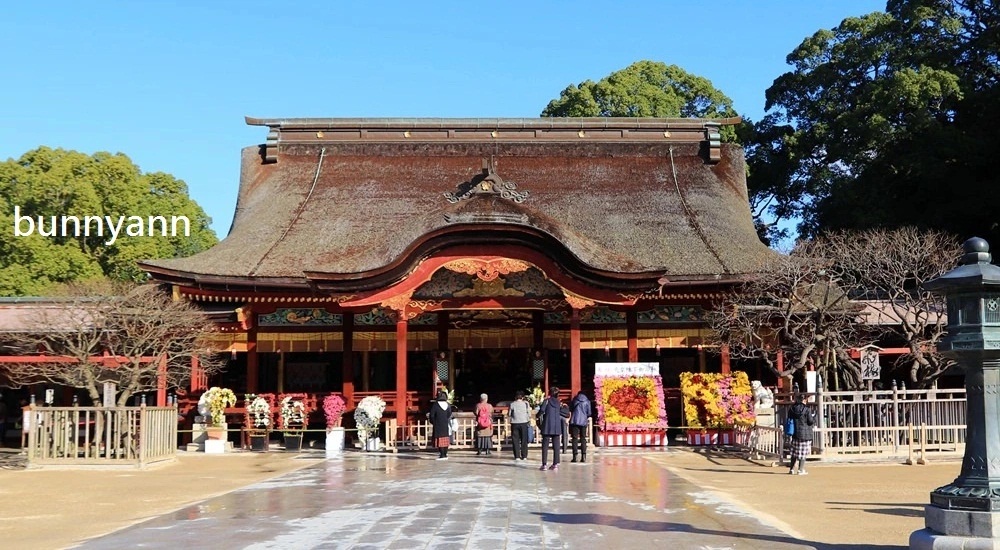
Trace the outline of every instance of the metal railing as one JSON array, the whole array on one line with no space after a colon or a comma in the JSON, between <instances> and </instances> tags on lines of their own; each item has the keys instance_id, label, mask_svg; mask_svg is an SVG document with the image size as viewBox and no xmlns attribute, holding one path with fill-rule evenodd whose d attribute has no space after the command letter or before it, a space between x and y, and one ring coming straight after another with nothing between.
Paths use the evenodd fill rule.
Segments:
<instances>
[{"instance_id":1,"label":"metal railing","mask_svg":"<svg viewBox=\"0 0 1000 550\"><path fill-rule=\"evenodd\" d=\"M151 407L141 406L112 408L94 407L28 407L24 408L25 431L27 435L26 454L29 467L47 465L105 466L110 465L142 467L157 461L172 459L176 456L177 424L177 407Z\"/></svg>"}]
</instances>

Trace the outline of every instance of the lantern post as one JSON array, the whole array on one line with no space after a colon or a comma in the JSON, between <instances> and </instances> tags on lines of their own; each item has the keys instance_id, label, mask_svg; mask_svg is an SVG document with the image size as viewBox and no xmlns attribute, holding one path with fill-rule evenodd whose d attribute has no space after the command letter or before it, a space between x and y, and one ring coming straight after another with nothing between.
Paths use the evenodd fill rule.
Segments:
<instances>
[{"instance_id":1,"label":"lantern post","mask_svg":"<svg viewBox=\"0 0 1000 550\"><path fill-rule=\"evenodd\" d=\"M911 533L910 549L959 549L1000 548L1000 268L992 264L988 242L975 236L963 244L964 254L958 267L924 285L926 289L944 295L947 304L948 334L938 345L939 351L956 360L964 371L967 394L967 423L965 451L960 475L951 483L930 492L930 504L925 507L925 528Z\"/></svg>"}]
</instances>

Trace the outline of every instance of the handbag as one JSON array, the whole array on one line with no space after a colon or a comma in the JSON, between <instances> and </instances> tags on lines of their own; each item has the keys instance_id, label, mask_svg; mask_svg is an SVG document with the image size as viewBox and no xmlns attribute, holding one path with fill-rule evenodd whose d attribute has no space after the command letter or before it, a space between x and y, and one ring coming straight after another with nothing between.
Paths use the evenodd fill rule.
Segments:
<instances>
[{"instance_id":1,"label":"handbag","mask_svg":"<svg viewBox=\"0 0 1000 550\"><path fill-rule=\"evenodd\" d=\"M795 426L793 418L787 418L785 425L785 435L790 436L794 435L795 431Z\"/></svg>"}]
</instances>

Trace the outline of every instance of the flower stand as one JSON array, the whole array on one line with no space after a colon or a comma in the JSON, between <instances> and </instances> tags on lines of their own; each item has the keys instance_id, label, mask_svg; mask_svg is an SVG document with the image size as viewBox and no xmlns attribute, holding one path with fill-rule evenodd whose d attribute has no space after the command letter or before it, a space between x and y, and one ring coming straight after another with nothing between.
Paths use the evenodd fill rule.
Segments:
<instances>
[{"instance_id":1,"label":"flower stand","mask_svg":"<svg viewBox=\"0 0 1000 550\"><path fill-rule=\"evenodd\" d=\"M204 444L204 452L207 454L221 454L226 452L227 445L227 441L219 439L207 439Z\"/></svg>"},{"instance_id":2,"label":"flower stand","mask_svg":"<svg viewBox=\"0 0 1000 550\"><path fill-rule=\"evenodd\" d=\"M326 435L326 440L325 451L326 457L332 457L341 456L344 450L345 436L345 429L341 427L332 427L327 430Z\"/></svg>"},{"instance_id":3,"label":"flower stand","mask_svg":"<svg viewBox=\"0 0 1000 550\"><path fill-rule=\"evenodd\" d=\"M290 433L286 432L284 435L284 446L286 451L300 451L302 446L303 435L300 433Z\"/></svg>"},{"instance_id":4,"label":"flower stand","mask_svg":"<svg viewBox=\"0 0 1000 550\"><path fill-rule=\"evenodd\" d=\"M372 437L367 440L365 444L365 451L379 451L382 445L381 441L379 437Z\"/></svg>"},{"instance_id":5,"label":"flower stand","mask_svg":"<svg viewBox=\"0 0 1000 550\"><path fill-rule=\"evenodd\" d=\"M733 430L708 429L703 431L693 430L687 431L688 444L696 446L713 445L732 445L736 443L736 437Z\"/></svg>"},{"instance_id":6,"label":"flower stand","mask_svg":"<svg viewBox=\"0 0 1000 550\"><path fill-rule=\"evenodd\" d=\"M615 431L599 430L597 438L595 442L599 447L664 447L668 446L668 438L665 431L659 431L655 430L647 431Z\"/></svg>"},{"instance_id":7,"label":"flower stand","mask_svg":"<svg viewBox=\"0 0 1000 550\"><path fill-rule=\"evenodd\" d=\"M258 452L263 452L268 450L268 436L266 432L260 433L250 433L250 450Z\"/></svg>"}]
</instances>

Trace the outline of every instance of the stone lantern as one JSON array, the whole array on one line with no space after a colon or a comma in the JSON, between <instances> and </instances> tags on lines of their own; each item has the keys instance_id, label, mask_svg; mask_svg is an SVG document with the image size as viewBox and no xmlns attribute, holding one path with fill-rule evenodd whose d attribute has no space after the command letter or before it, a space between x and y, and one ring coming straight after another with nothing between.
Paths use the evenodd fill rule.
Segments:
<instances>
[{"instance_id":1,"label":"stone lantern","mask_svg":"<svg viewBox=\"0 0 1000 550\"><path fill-rule=\"evenodd\" d=\"M939 345L939 351L956 360L964 371L967 391L967 427L966 444L961 473L953 482L930 492L930 505L925 507L925 529L911 533L910 549L1000 549L1000 267L991 264L988 242L980 238L972 238L963 243L964 254L958 267L924 285L925 289L944 294L948 313L948 335Z\"/></svg>"}]
</instances>

